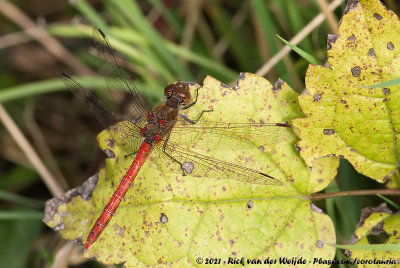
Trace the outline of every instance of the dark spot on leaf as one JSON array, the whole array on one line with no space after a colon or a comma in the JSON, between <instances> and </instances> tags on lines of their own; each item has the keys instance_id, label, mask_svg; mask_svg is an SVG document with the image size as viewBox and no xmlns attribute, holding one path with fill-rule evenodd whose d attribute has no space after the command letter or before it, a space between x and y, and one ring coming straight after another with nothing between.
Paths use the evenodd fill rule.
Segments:
<instances>
[{"instance_id":1,"label":"dark spot on leaf","mask_svg":"<svg viewBox=\"0 0 400 268\"><path fill-rule=\"evenodd\" d=\"M257 149L262 152L266 149L262 146L261 146Z\"/></svg>"},{"instance_id":2,"label":"dark spot on leaf","mask_svg":"<svg viewBox=\"0 0 400 268\"><path fill-rule=\"evenodd\" d=\"M332 129L324 129L323 132L324 135L331 135L335 134L335 131Z\"/></svg>"},{"instance_id":3,"label":"dark spot on leaf","mask_svg":"<svg viewBox=\"0 0 400 268\"><path fill-rule=\"evenodd\" d=\"M168 222L168 217L165 215L167 214L161 213L160 217L160 221L163 225L164 224Z\"/></svg>"},{"instance_id":4,"label":"dark spot on leaf","mask_svg":"<svg viewBox=\"0 0 400 268\"><path fill-rule=\"evenodd\" d=\"M323 241L319 240L318 240L316 244L316 245L318 248L322 248L324 244Z\"/></svg>"},{"instance_id":5,"label":"dark spot on leaf","mask_svg":"<svg viewBox=\"0 0 400 268\"><path fill-rule=\"evenodd\" d=\"M382 90L384 95L390 95L390 93L391 93L389 88L383 88L383 90Z\"/></svg>"},{"instance_id":6,"label":"dark spot on leaf","mask_svg":"<svg viewBox=\"0 0 400 268\"><path fill-rule=\"evenodd\" d=\"M235 252L231 252L232 255L235 256L238 254Z\"/></svg>"},{"instance_id":7,"label":"dark spot on leaf","mask_svg":"<svg viewBox=\"0 0 400 268\"><path fill-rule=\"evenodd\" d=\"M388 42L390 43L387 43L387 47L389 50L393 50L394 48L394 46L392 42Z\"/></svg>"},{"instance_id":8,"label":"dark spot on leaf","mask_svg":"<svg viewBox=\"0 0 400 268\"><path fill-rule=\"evenodd\" d=\"M284 81L280 79L278 79L278 81L274 84L273 88L272 88L274 92L278 92L280 91L282 86L284 83Z\"/></svg>"},{"instance_id":9,"label":"dark spot on leaf","mask_svg":"<svg viewBox=\"0 0 400 268\"><path fill-rule=\"evenodd\" d=\"M313 102L319 102L317 101L321 100L322 96L323 95L317 94L316 93L313 97Z\"/></svg>"},{"instance_id":10,"label":"dark spot on leaf","mask_svg":"<svg viewBox=\"0 0 400 268\"><path fill-rule=\"evenodd\" d=\"M370 48L368 52L368 56L372 57L376 57L376 56L375 52L373 48Z\"/></svg>"},{"instance_id":11,"label":"dark spot on leaf","mask_svg":"<svg viewBox=\"0 0 400 268\"><path fill-rule=\"evenodd\" d=\"M355 77L359 77L361 72L361 70L359 66L356 66L352 68L351 71L353 76Z\"/></svg>"},{"instance_id":12,"label":"dark spot on leaf","mask_svg":"<svg viewBox=\"0 0 400 268\"><path fill-rule=\"evenodd\" d=\"M229 240L230 245L233 246L234 242L233 240Z\"/></svg>"},{"instance_id":13,"label":"dark spot on leaf","mask_svg":"<svg viewBox=\"0 0 400 268\"><path fill-rule=\"evenodd\" d=\"M246 206L246 209L249 210L253 208L254 206L254 204L252 200L249 200Z\"/></svg>"},{"instance_id":14,"label":"dark spot on leaf","mask_svg":"<svg viewBox=\"0 0 400 268\"><path fill-rule=\"evenodd\" d=\"M341 100L342 105L343 104L347 104L348 103L344 100Z\"/></svg>"},{"instance_id":15,"label":"dark spot on leaf","mask_svg":"<svg viewBox=\"0 0 400 268\"><path fill-rule=\"evenodd\" d=\"M356 38L354 34L352 35L348 38L348 41L356 41Z\"/></svg>"},{"instance_id":16,"label":"dark spot on leaf","mask_svg":"<svg viewBox=\"0 0 400 268\"><path fill-rule=\"evenodd\" d=\"M106 156L106 158L115 158L115 155L113 151L109 149L105 149L104 152Z\"/></svg>"},{"instance_id":17,"label":"dark spot on leaf","mask_svg":"<svg viewBox=\"0 0 400 268\"><path fill-rule=\"evenodd\" d=\"M380 20L382 19L382 16L380 14L376 13L374 13L373 16L375 19Z\"/></svg>"}]
</instances>

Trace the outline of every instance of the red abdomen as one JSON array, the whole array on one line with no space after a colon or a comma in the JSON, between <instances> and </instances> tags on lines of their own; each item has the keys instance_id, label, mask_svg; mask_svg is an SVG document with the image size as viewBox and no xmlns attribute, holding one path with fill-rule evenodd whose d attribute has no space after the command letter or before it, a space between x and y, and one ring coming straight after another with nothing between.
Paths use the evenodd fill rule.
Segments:
<instances>
[{"instance_id":1,"label":"red abdomen","mask_svg":"<svg viewBox=\"0 0 400 268\"><path fill-rule=\"evenodd\" d=\"M148 157L153 148L153 146L145 142L143 142L132 164L112 196L108 203L104 208L101 214L92 228L87 238L86 243L84 247L86 251L97 239L101 234L110 221L115 212L128 189L142 166Z\"/></svg>"}]
</instances>

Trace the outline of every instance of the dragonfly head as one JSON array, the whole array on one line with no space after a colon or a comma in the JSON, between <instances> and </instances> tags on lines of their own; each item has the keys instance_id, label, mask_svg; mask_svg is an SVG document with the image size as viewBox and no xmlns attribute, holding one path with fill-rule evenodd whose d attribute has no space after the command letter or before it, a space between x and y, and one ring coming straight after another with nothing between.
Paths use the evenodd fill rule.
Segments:
<instances>
[{"instance_id":1,"label":"dragonfly head","mask_svg":"<svg viewBox=\"0 0 400 268\"><path fill-rule=\"evenodd\" d=\"M164 94L167 99L167 101L175 106L185 106L189 104L191 96L190 97L190 92L187 84L184 82L179 81L179 82L166 86L164 90Z\"/></svg>"}]
</instances>

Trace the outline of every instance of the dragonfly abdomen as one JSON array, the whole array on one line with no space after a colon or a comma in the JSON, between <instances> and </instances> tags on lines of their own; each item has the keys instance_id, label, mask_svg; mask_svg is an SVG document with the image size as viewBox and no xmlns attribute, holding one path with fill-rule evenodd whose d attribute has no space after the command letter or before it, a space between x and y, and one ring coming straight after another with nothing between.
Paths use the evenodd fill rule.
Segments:
<instances>
[{"instance_id":1,"label":"dragonfly abdomen","mask_svg":"<svg viewBox=\"0 0 400 268\"><path fill-rule=\"evenodd\" d=\"M107 204L104 208L101 214L92 228L89 234L84 248L87 250L97 239L106 227L115 213L120 203L140 169L143 165L150 154L153 148L153 146L145 142L143 142L132 164L121 181L118 187L113 194L111 198Z\"/></svg>"}]
</instances>

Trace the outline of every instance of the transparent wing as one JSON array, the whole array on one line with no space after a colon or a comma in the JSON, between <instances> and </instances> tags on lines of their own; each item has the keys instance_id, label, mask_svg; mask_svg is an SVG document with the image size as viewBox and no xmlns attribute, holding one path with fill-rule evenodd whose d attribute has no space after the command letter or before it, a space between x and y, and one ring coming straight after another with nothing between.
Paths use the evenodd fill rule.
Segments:
<instances>
[{"instance_id":1,"label":"transparent wing","mask_svg":"<svg viewBox=\"0 0 400 268\"><path fill-rule=\"evenodd\" d=\"M142 141L140 131L140 127L144 124L145 118L143 117L136 118L134 121L130 121L120 114L112 111L90 91L85 88L75 80L66 74L62 73L63 77L62 78L64 83L70 90L81 102L86 104L104 128L109 128L109 131L115 143L124 150L128 154L136 153Z\"/></svg>"},{"instance_id":2,"label":"transparent wing","mask_svg":"<svg viewBox=\"0 0 400 268\"><path fill-rule=\"evenodd\" d=\"M105 77L106 83L108 88L108 92L114 100L121 102L127 106L123 114L130 114L134 118L147 115L150 111L149 107L139 92L139 91L124 69L115 55L113 48L112 48L108 39L100 29L95 28L93 34L94 45L104 58L106 62L103 73Z\"/></svg>"},{"instance_id":3,"label":"transparent wing","mask_svg":"<svg viewBox=\"0 0 400 268\"><path fill-rule=\"evenodd\" d=\"M213 178L230 179L253 184L274 185L283 185L282 182L264 173L231 163L213 158L191 151L186 148L174 143L168 141L167 145L165 147L165 152L164 154L163 149L165 142L161 140L154 149L154 154L159 157L163 165L174 168L177 172L181 172L188 175Z\"/></svg>"},{"instance_id":4,"label":"transparent wing","mask_svg":"<svg viewBox=\"0 0 400 268\"><path fill-rule=\"evenodd\" d=\"M183 143L188 144L196 142L196 148L208 148L210 144L216 145L218 149L227 149L231 150L248 148L256 146L270 145L292 139L296 137L296 134L300 136L300 130L290 125L275 123L230 123L220 122L200 121L195 124L190 124L182 120L178 120L172 131ZM236 142L232 140L233 138Z\"/></svg>"}]
</instances>

